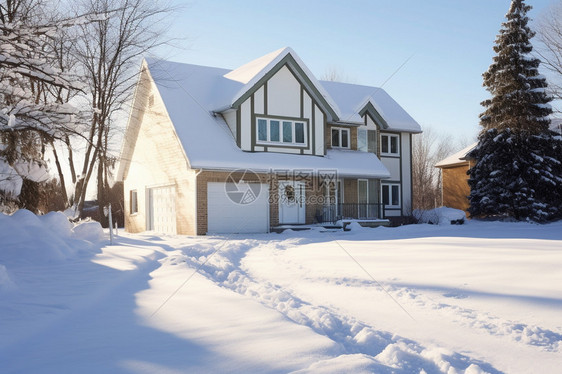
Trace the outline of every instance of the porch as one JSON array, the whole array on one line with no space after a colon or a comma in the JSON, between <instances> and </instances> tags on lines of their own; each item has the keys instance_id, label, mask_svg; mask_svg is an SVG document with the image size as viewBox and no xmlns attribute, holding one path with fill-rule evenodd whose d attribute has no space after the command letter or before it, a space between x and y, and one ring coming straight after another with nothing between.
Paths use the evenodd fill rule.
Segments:
<instances>
[{"instance_id":1,"label":"porch","mask_svg":"<svg viewBox=\"0 0 562 374\"><path fill-rule=\"evenodd\" d=\"M342 220L351 221L351 220L358 221L377 221L382 220L386 221L384 215L384 207L382 203L341 203L337 204L327 204L322 206L321 210L318 210L315 219L317 223L325 224L326 223L335 223Z\"/></svg>"}]
</instances>

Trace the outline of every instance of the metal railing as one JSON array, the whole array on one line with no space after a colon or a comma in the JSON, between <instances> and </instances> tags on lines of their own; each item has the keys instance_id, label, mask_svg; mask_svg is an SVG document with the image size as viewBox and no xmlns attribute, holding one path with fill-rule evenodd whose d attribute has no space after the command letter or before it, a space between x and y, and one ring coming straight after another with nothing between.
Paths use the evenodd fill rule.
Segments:
<instances>
[{"instance_id":1,"label":"metal railing","mask_svg":"<svg viewBox=\"0 0 562 374\"><path fill-rule=\"evenodd\" d=\"M379 219L384 219L384 213L383 204L379 203L343 203L341 204L332 204L323 206L316 216L316 220L321 223L335 222L342 219L362 219L366 220Z\"/></svg>"}]
</instances>

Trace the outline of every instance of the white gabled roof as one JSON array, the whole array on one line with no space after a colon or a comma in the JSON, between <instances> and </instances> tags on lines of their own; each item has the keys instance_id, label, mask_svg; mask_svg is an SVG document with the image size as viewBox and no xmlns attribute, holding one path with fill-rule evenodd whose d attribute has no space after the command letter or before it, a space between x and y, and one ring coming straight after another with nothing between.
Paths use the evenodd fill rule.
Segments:
<instances>
[{"instance_id":1,"label":"white gabled roof","mask_svg":"<svg viewBox=\"0 0 562 374\"><path fill-rule=\"evenodd\" d=\"M381 117L387 122L389 131L421 132L420 126L383 90L371 87L332 82L319 82L291 48L282 48L233 70L164 61L153 59L146 59L149 76L153 79L187 157L190 167L197 169L230 170L246 168L261 171L292 169L334 170L342 177L388 178L391 174L374 154L356 151L328 150L325 157L267 152L245 152L240 149L222 116L216 113L232 107L235 103L257 87L283 61L289 62L298 74L304 74L303 82L324 99L330 110L344 121L361 122L359 112L370 102Z\"/></svg>"},{"instance_id":2,"label":"white gabled roof","mask_svg":"<svg viewBox=\"0 0 562 374\"><path fill-rule=\"evenodd\" d=\"M241 88L243 83L224 77L230 72L224 69L147 59L147 65L188 159L191 168L198 169L224 170L247 169L266 172L273 170L335 170L340 176L349 177L390 178L390 173L382 163L374 154L355 151L329 150L325 157L266 152L245 152L238 147L230 130L221 115L213 113L216 108L224 107L224 102L229 102Z\"/></svg>"},{"instance_id":3,"label":"white gabled roof","mask_svg":"<svg viewBox=\"0 0 562 374\"><path fill-rule=\"evenodd\" d=\"M467 154L471 151L476 147L478 143L474 143L469 146L451 155L437 163L434 167L449 167L463 164L467 163Z\"/></svg>"},{"instance_id":4,"label":"white gabled roof","mask_svg":"<svg viewBox=\"0 0 562 374\"><path fill-rule=\"evenodd\" d=\"M346 83L327 81L321 81L321 83L338 105L340 110L340 122L364 123L359 113L368 103L372 104L382 118L387 122L389 130L417 133L421 132L421 127L406 111L381 88Z\"/></svg>"},{"instance_id":5,"label":"white gabled roof","mask_svg":"<svg viewBox=\"0 0 562 374\"><path fill-rule=\"evenodd\" d=\"M337 117L340 117L337 103L333 100L325 89L310 71L297 54L289 47L285 47L250 62L224 75L224 78L245 84L233 97L230 104L233 105L245 94L253 89L255 85L271 71L278 64L289 55L290 55L298 66L310 81L312 85L324 99L335 113Z\"/></svg>"}]
</instances>

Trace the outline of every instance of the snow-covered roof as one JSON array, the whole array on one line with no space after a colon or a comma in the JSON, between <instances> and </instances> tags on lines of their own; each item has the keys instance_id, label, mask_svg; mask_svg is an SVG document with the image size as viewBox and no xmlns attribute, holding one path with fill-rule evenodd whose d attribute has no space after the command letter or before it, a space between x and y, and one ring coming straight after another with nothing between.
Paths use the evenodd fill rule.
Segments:
<instances>
[{"instance_id":1,"label":"snow-covered roof","mask_svg":"<svg viewBox=\"0 0 562 374\"><path fill-rule=\"evenodd\" d=\"M451 155L437 163L434 167L449 167L464 164L467 162L467 157L466 159L467 154L471 151L476 147L477 143L474 143L469 146Z\"/></svg>"},{"instance_id":2,"label":"snow-covered roof","mask_svg":"<svg viewBox=\"0 0 562 374\"><path fill-rule=\"evenodd\" d=\"M295 52L289 47L285 47L254 60L224 75L225 78L245 84L231 100L231 105L238 101L244 94L248 92L278 64L290 55L295 62L308 78L312 85L327 102L339 118L339 110L336 104Z\"/></svg>"},{"instance_id":3,"label":"snow-covered roof","mask_svg":"<svg viewBox=\"0 0 562 374\"><path fill-rule=\"evenodd\" d=\"M325 157L266 152L245 152L238 147L232 134L222 116L215 114L216 108L224 108L226 103L231 103L233 98L243 87L245 83L226 78L230 71L225 69L147 59L147 65L188 159L191 168L200 169L225 170L242 169L246 168L258 171L297 169L311 169L316 170L327 169L334 170L341 176L361 176L375 178L385 178L390 176L389 172L374 154L354 151L329 150ZM239 72L238 78L242 79L243 74Z\"/></svg>"},{"instance_id":4,"label":"snow-covered roof","mask_svg":"<svg viewBox=\"0 0 562 374\"><path fill-rule=\"evenodd\" d=\"M328 81L320 81L337 104L340 110L340 122L364 123L359 113L370 102L378 113L386 122L389 130L401 131L417 133L421 132L421 127L404 109L381 88L352 84Z\"/></svg>"}]
</instances>

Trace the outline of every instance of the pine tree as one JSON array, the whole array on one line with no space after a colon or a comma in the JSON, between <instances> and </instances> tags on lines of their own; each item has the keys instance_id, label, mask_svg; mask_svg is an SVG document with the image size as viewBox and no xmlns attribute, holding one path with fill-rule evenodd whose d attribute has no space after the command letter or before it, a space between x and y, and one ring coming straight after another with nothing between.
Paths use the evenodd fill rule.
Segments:
<instances>
[{"instance_id":1,"label":"pine tree","mask_svg":"<svg viewBox=\"0 0 562 374\"><path fill-rule=\"evenodd\" d=\"M531 40L535 33L529 28L527 13L531 8L521 0L512 0L507 19L503 24L494 47L496 54L488 71L483 74L484 84L492 98L481 103L486 110L480 116L482 131L479 137L479 144L469 156L476 160L474 167L469 170L469 184L471 188L469 213L474 217L496 216L541 222L561 217L562 211L562 139L548 129L552 110L549 103L552 99L546 93L547 81L538 72L540 61L530 56L532 49Z\"/></svg>"},{"instance_id":2,"label":"pine tree","mask_svg":"<svg viewBox=\"0 0 562 374\"><path fill-rule=\"evenodd\" d=\"M526 131L536 134L547 130L550 122L548 117L552 112L549 102L553 99L546 94L547 83L545 77L539 74L538 68L540 63L539 59L531 57L532 45L530 41L535 34L528 26L529 18L525 15L532 7L524 4L523 0L512 0L511 6L499 34L496 39L494 49L496 55L487 72L483 73L484 85L492 97L482 103L486 110L480 115L481 123L485 131L495 127L499 130L508 129Z\"/></svg>"}]
</instances>

